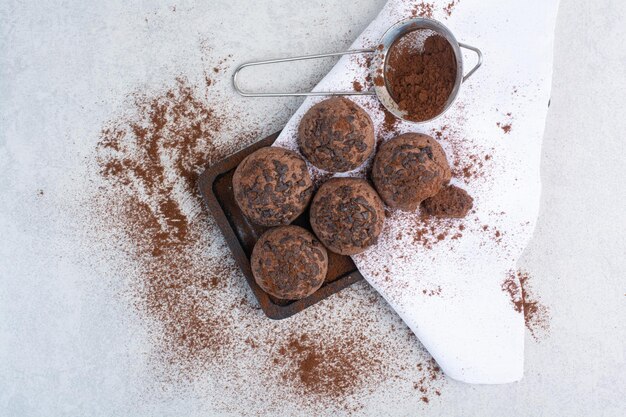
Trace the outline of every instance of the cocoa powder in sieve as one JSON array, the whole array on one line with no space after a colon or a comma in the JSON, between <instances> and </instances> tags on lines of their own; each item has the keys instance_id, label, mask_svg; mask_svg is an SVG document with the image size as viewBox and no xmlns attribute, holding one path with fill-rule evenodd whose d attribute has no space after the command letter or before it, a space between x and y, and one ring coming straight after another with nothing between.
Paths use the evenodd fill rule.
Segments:
<instances>
[{"instance_id":1,"label":"cocoa powder in sieve","mask_svg":"<svg viewBox=\"0 0 626 417\"><path fill-rule=\"evenodd\" d=\"M407 112L406 118L413 121L424 121L434 118L442 112L454 87L457 74L457 65L453 49L449 42L443 37L431 31L419 29L406 34L401 38L390 48L385 77L391 95L398 105L400 109Z\"/></svg>"}]
</instances>

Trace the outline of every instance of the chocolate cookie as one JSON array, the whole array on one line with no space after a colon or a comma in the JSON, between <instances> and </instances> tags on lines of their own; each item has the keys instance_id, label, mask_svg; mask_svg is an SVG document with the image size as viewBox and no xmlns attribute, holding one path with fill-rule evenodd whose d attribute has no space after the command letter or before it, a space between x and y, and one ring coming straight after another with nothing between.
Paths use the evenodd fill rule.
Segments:
<instances>
[{"instance_id":1,"label":"chocolate cookie","mask_svg":"<svg viewBox=\"0 0 626 417\"><path fill-rule=\"evenodd\" d=\"M383 204L375 190L364 180L356 178L333 178L322 185L313 199L310 211L310 223L316 235L328 249L338 254L351 255L362 252L370 246L376 244L384 224L385 216Z\"/></svg>"},{"instance_id":2,"label":"chocolate cookie","mask_svg":"<svg viewBox=\"0 0 626 417\"><path fill-rule=\"evenodd\" d=\"M311 198L313 191L312 181L305 162L302 158L292 151L276 147L266 147L258 150L246 157L239 165L235 171L233 178L233 188L235 200L242 211L251 221L257 224L267 226L273 226L289 224L305 210Z\"/></svg>"},{"instance_id":3,"label":"chocolate cookie","mask_svg":"<svg viewBox=\"0 0 626 417\"><path fill-rule=\"evenodd\" d=\"M464 190L453 185L449 185L443 187L436 195L425 200L421 203L421 207L424 213L431 216L455 218L464 218L473 206L473 198Z\"/></svg>"},{"instance_id":4,"label":"chocolate cookie","mask_svg":"<svg viewBox=\"0 0 626 417\"><path fill-rule=\"evenodd\" d=\"M309 231L297 226L283 226L268 230L260 238L255 245L251 257L251 268L256 282L266 292L280 299L293 300L304 298L315 292L323 283L326 276L328 265L328 254L323 245Z\"/></svg>"},{"instance_id":5,"label":"chocolate cookie","mask_svg":"<svg viewBox=\"0 0 626 417\"><path fill-rule=\"evenodd\" d=\"M301 120L298 131L298 141L301 152L314 166L329 172L346 172L357 168L367 159L374 149L375 141L373 124L367 113L360 107L352 101L342 97L334 97L316 104L307 111Z\"/></svg>"},{"instance_id":6,"label":"chocolate cookie","mask_svg":"<svg viewBox=\"0 0 626 417\"><path fill-rule=\"evenodd\" d=\"M373 163L372 174L372 179L377 190L381 197L388 206L406 211L413 211L417 209L422 201L437 194L444 185L448 183L451 178L451 171L444 151L437 141L430 136L414 133L407 133L398 136L381 145Z\"/></svg>"}]
</instances>

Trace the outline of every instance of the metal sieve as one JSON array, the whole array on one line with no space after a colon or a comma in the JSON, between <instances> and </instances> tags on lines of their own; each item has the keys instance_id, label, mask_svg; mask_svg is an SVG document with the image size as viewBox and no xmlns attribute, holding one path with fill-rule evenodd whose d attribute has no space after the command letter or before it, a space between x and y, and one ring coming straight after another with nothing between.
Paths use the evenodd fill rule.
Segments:
<instances>
[{"instance_id":1,"label":"metal sieve","mask_svg":"<svg viewBox=\"0 0 626 417\"><path fill-rule=\"evenodd\" d=\"M444 113L451 105L457 97L461 85L481 66L483 58L482 53L478 48L458 42L450 30L438 21L426 18L410 18L396 23L388 29L382 37L378 47L352 50L330 53L298 56L294 57L265 60L245 63L237 67L233 75L233 87L241 95L247 97L315 96L375 95L388 111L398 118L414 123L422 123L430 121ZM390 50L395 43L405 35L411 32L423 29L431 30L445 38L451 46L455 56L457 67L457 72L454 86L442 111L436 116L431 119L417 122L406 118L407 113L399 108L390 93L386 77L386 67ZM248 67L295 61L316 59L335 56L352 55L356 54L374 54L369 71L373 81L382 76L383 82L374 83L374 89L366 91L322 91L300 92L256 92L243 90L239 84L239 72ZM461 47L477 53L477 63L467 74L463 75L463 60Z\"/></svg>"}]
</instances>

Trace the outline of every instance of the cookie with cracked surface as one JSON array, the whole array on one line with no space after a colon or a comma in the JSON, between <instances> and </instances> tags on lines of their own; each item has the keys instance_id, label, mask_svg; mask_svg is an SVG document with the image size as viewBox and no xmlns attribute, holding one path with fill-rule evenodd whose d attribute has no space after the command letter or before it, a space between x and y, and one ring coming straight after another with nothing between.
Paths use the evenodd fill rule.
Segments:
<instances>
[{"instance_id":1,"label":"cookie with cracked surface","mask_svg":"<svg viewBox=\"0 0 626 417\"><path fill-rule=\"evenodd\" d=\"M336 253L346 255L352 255L360 253L376 243L384 225L385 216L383 203L373 187L365 180L356 178L333 178L322 185L313 199L310 211L310 223L316 235L328 249Z\"/></svg>"},{"instance_id":2,"label":"cookie with cracked surface","mask_svg":"<svg viewBox=\"0 0 626 417\"><path fill-rule=\"evenodd\" d=\"M255 245L251 257L251 269L256 282L263 290L277 298L287 300L295 300L304 298L312 294L321 287L326 276L328 265L328 255L326 249L313 234L301 227L291 225L274 228L267 231L262 235Z\"/></svg>"},{"instance_id":3,"label":"cookie with cracked surface","mask_svg":"<svg viewBox=\"0 0 626 417\"><path fill-rule=\"evenodd\" d=\"M267 226L275 226L289 224L305 210L313 194L313 184L305 161L293 151L277 147L266 147L258 150L246 157L236 168L233 178L233 188L235 200L246 217L256 224Z\"/></svg>"},{"instance_id":4,"label":"cookie with cracked surface","mask_svg":"<svg viewBox=\"0 0 626 417\"><path fill-rule=\"evenodd\" d=\"M359 106L351 100L341 97L334 97L316 104L307 111L300 122L298 130L298 142L301 152L314 166L329 172L346 172L358 168L373 152L375 145L374 129L372 121L368 114Z\"/></svg>"},{"instance_id":5,"label":"cookie with cracked surface","mask_svg":"<svg viewBox=\"0 0 626 417\"><path fill-rule=\"evenodd\" d=\"M377 190L383 200L388 206L406 211L413 211L417 209L422 201L437 194L451 179L451 171L444 151L440 144L433 138L424 134L412 133L407 133L398 136L381 145L379 150L375 157L372 169L372 179Z\"/></svg>"}]
</instances>

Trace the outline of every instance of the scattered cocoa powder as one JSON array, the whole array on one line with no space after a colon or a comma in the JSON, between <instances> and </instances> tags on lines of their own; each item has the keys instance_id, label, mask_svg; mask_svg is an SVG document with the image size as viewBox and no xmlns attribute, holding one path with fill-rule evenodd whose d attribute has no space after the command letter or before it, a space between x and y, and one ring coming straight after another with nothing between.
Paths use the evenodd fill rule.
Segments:
<instances>
[{"instance_id":1,"label":"scattered cocoa powder","mask_svg":"<svg viewBox=\"0 0 626 417\"><path fill-rule=\"evenodd\" d=\"M494 232L492 238L495 242L500 243L502 242L502 232L501 232L497 229L496 228Z\"/></svg>"},{"instance_id":2,"label":"scattered cocoa powder","mask_svg":"<svg viewBox=\"0 0 626 417\"><path fill-rule=\"evenodd\" d=\"M419 29L406 34L401 38L390 48L388 62L386 69L387 84L391 95L401 110L407 112L406 118L413 121L424 121L434 118L443 111L456 82L457 68L456 59L451 45L445 38L430 30Z\"/></svg>"},{"instance_id":3,"label":"scattered cocoa powder","mask_svg":"<svg viewBox=\"0 0 626 417\"><path fill-rule=\"evenodd\" d=\"M412 17L421 17L432 18L435 7L434 3L430 3L422 1L412 6L410 12Z\"/></svg>"},{"instance_id":4,"label":"scattered cocoa powder","mask_svg":"<svg viewBox=\"0 0 626 417\"><path fill-rule=\"evenodd\" d=\"M257 342L253 339L251 337L247 337L249 338L246 338L245 343L249 345L251 348L255 349L259 347L258 342Z\"/></svg>"},{"instance_id":5,"label":"scattered cocoa powder","mask_svg":"<svg viewBox=\"0 0 626 417\"><path fill-rule=\"evenodd\" d=\"M434 2L418 1L414 4L414 2L409 2L408 11L411 17L418 17L433 18L435 13L438 9ZM460 0L451 0L447 5L440 7L446 18L451 16L455 7L460 3Z\"/></svg>"},{"instance_id":6,"label":"scattered cocoa powder","mask_svg":"<svg viewBox=\"0 0 626 417\"><path fill-rule=\"evenodd\" d=\"M219 74L223 73L228 66L229 61L232 57L232 54L230 54L226 57L219 60L216 65L210 68L212 64L206 59L211 55L212 49L212 45L206 40L200 41L200 48L203 53L200 57L201 61L205 66L205 68L203 71L205 83L206 87L210 87L214 82L212 77L217 78Z\"/></svg>"},{"instance_id":7,"label":"scattered cocoa powder","mask_svg":"<svg viewBox=\"0 0 626 417\"><path fill-rule=\"evenodd\" d=\"M432 289L423 289L422 292L424 295L433 296L437 296L441 295L442 290L441 286L437 286L436 288Z\"/></svg>"},{"instance_id":8,"label":"scattered cocoa powder","mask_svg":"<svg viewBox=\"0 0 626 417\"><path fill-rule=\"evenodd\" d=\"M436 396L440 396L440 391L436 387L437 382L443 380L443 373L439 367L433 359L432 359L424 363L417 363L417 371L422 375L418 381L414 382L413 388L423 394L420 398L423 402L427 403L431 400L428 396L433 390Z\"/></svg>"},{"instance_id":9,"label":"scattered cocoa powder","mask_svg":"<svg viewBox=\"0 0 626 417\"><path fill-rule=\"evenodd\" d=\"M398 131L399 121L394 115L385 108L379 100L374 100L369 102L363 103L365 108L371 111L381 111L384 115L384 119L382 127L378 132L377 137L378 138L377 145L376 153L378 149L384 140L388 140L399 133Z\"/></svg>"},{"instance_id":10,"label":"scattered cocoa powder","mask_svg":"<svg viewBox=\"0 0 626 417\"><path fill-rule=\"evenodd\" d=\"M456 5L460 3L460 0L454 0L450 2L443 8L444 11L448 17L451 16Z\"/></svg>"},{"instance_id":11,"label":"scattered cocoa powder","mask_svg":"<svg viewBox=\"0 0 626 417\"><path fill-rule=\"evenodd\" d=\"M384 122L383 126L386 132L396 132L398 120L393 114L386 109L384 109Z\"/></svg>"},{"instance_id":12,"label":"scattered cocoa powder","mask_svg":"<svg viewBox=\"0 0 626 417\"><path fill-rule=\"evenodd\" d=\"M380 374L382 363L375 351L366 351L359 347L358 341L353 339L337 340L332 343L321 343L320 339L321 335L310 336L306 334L291 337L286 346L280 348L277 363L290 362L296 366L289 367L283 377L287 381L295 379L301 382L300 388L307 394L321 395L327 397L341 398L350 393L354 387L358 384L358 380L364 378L366 374L373 375Z\"/></svg>"},{"instance_id":13,"label":"scattered cocoa powder","mask_svg":"<svg viewBox=\"0 0 626 417\"><path fill-rule=\"evenodd\" d=\"M496 125L502 129L505 134L509 134L512 129L512 123L513 117L512 112L507 112L503 115L509 120L505 122L496 122Z\"/></svg>"},{"instance_id":14,"label":"scattered cocoa powder","mask_svg":"<svg viewBox=\"0 0 626 417\"><path fill-rule=\"evenodd\" d=\"M549 308L545 305L542 302L534 292L530 282L530 276L526 271L519 270L517 271L511 271L501 285L502 290L507 293L516 312L523 313L526 326L535 340L539 341L542 337L549 333L550 323L550 315Z\"/></svg>"},{"instance_id":15,"label":"scattered cocoa powder","mask_svg":"<svg viewBox=\"0 0 626 417\"><path fill-rule=\"evenodd\" d=\"M211 235L215 233L204 211L185 207L185 199L191 207L200 206L195 184L197 174L205 164L217 161L230 152L228 148L218 148L211 139L221 130L223 118L201 100L186 79L178 78L174 86L155 96L137 93L132 96L134 108L133 114L111 122L103 129L96 153L101 174L110 186L99 194L101 217L113 220L111 227L119 229L133 245L132 256L136 263L140 280L133 290L137 307L158 324L159 333L154 335L160 344L158 355L160 359L181 367L192 375L206 361L223 349L228 349L232 341L227 330L230 320L228 314L212 302L211 292L220 290L221 277L230 275L237 269L231 259L204 259L203 252L213 245ZM186 199L176 198L181 191L187 195Z\"/></svg>"},{"instance_id":16,"label":"scattered cocoa powder","mask_svg":"<svg viewBox=\"0 0 626 417\"><path fill-rule=\"evenodd\" d=\"M382 111L384 115L384 120L381 133L380 131L378 146L380 145L382 139L389 139L392 134L397 134L398 120L394 115L385 108L379 100L372 100L374 101L364 103L364 105L368 110L375 111ZM363 56L358 55L352 57L361 68L368 70L365 80L365 86L374 84L378 86L384 86L384 80L382 76L376 77L376 83L373 82L369 69L371 65L372 56L361 57ZM366 88L356 81L352 84L356 91L363 91L358 89L359 85L362 89ZM358 85L354 84L354 83L358 83Z\"/></svg>"},{"instance_id":17,"label":"scattered cocoa powder","mask_svg":"<svg viewBox=\"0 0 626 417\"><path fill-rule=\"evenodd\" d=\"M485 162L491 159L491 155L486 155L483 157L478 154L465 153L464 155L457 155L454 159L452 165L452 172L455 177L461 179L467 184L476 179L481 178L485 175L485 170L483 169Z\"/></svg>"},{"instance_id":18,"label":"scattered cocoa powder","mask_svg":"<svg viewBox=\"0 0 626 417\"><path fill-rule=\"evenodd\" d=\"M359 92L363 91L363 87L361 83L360 82L355 80L354 82L353 80L353 87L354 91Z\"/></svg>"},{"instance_id":19,"label":"scattered cocoa powder","mask_svg":"<svg viewBox=\"0 0 626 417\"><path fill-rule=\"evenodd\" d=\"M424 213L431 216L461 218L466 216L473 206L473 199L465 190L453 185L446 185L436 195L423 201L421 207Z\"/></svg>"},{"instance_id":20,"label":"scattered cocoa powder","mask_svg":"<svg viewBox=\"0 0 626 417\"><path fill-rule=\"evenodd\" d=\"M328 334L306 333L299 336L293 335L278 351L278 355L272 360L272 366L282 370L282 383L295 389L296 394L304 398L324 404L332 404L332 408L336 408L353 412L358 411L359 406L355 407L349 403L356 398L365 398L376 390L380 381L399 378L399 374L417 378L412 387L420 390L427 399L433 394L439 395L445 381L445 376L432 358L419 362L415 370L403 363L393 372L389 367L389 358L383 354L385 341L372 342L369 335L341 335L330 338ZM410 331L408 344L419 343Z\"/></svg>"},{"instance_id":21,"label":"scattered cocoa powder","mask_svg":"<svg viewBox=\"0 0 626 417\"><path fill-rule=\"evenodd\" d=\"M372 55L350 55L350 60L356 64L363 69L365 69L364 73L365 75L364 82L362 83L357 80L353 81L353 86L356 90L359 85L362 89L366 89L372 86L373 82L370 71L370 69L372 62Z\"/></svg>"},{"instance_id":22,"label":"scattered cocoa powder","mask_svg":"<svg viewBox=\"0 0 626 417\"><path fill-rule=\"evenodd\" d=\"M299 394L319 399L328 398L340 404L344 403L347 397L354 394L357 387L362 386L364 381L380 378L386 373L385 358L378 353L385 343L381 342L380 346L369 346L367 334L353 337L338 337L328 340L328 335L313 333L292 334L285 344L281 346L272 361L272 366L283 370L282 379L285 384L294 385ZM413 385L414 389L418 390L427 398L432 393L440 393L440 388L444 380L444 374L434 360L431 358L417 364L415 371L404 370L408 373L413 373L419 378ZM409 332L408 336L411 342L415 342L415 336Z\"/></svg>"},{"instance_id":23,"label":"scattered cocoa powder","mask_svg":"<svg viewBox=\"0 0 626 417\"><path fill-rule=\"evenodd\" d=\"M502 129L505 134L507 134L511 131L512 127L511 123L508 123L504 124L500 122L497 122L496 125Z\"/></svg>"},{"instance_id":24,"label":"scattered cocoa powder","mask_svg":"<svg viewBox=\"0 0 626 417\"><path fill-rule=\"evenodd\" d=\"M425 249L432 249L433 246L447 239L448 237L453 240L457 240L463 236L461 232L465 228L463 224L458 224L459 220L435 217L421 217L416 220L415 229L415 233L413 237L413 242L421 244Z\"/></svg>"},{"instance_id":25,"label":"scattered cocoa powder","mask_svg":"<svg viewBox=\"0 0 626 417\"><path fill-rule=\"evenodd\" d=\"M236 414L244 410L275 414L284 407L284 399L313 414L349 408L339 397L375 390L382 381L397 378L400 392L407 380L419 378L427 389L438 395L445 380L437 367L434 379L429 373L435 368L434 362L422 371L405 369L405 364L428 361L430 357L415 339L408 344L396 334L403 329L377 324L378 317L396 318L381 302L372 303L372 289L357 286L336 295L343 312L335 310L332 303L318 306L314 315L303 314L290 324L266 319L249 298L247 285L220 237L220 232L203 208L196 191L196 176L203 168L257 138L257 134L230 136L226 122L239 125L235 116L207 100L207 91L181 77L171 86L153 93L133 93L130 111L109 121L103 128L95 155L98 185L90 199L92 226L109 238L97 242L107 250L121 252L128 263L116 277L129 279L125 293L138 313L153 345L148 352L149 361L157 372L155 395L160 398L172 384L218 378L219 384L213 385L207 398L214 408ZM285 329L300 329L305 327L310 339L300 343L301 351L281 335ZM295 353L273 356L275 343L295 348ZM376 314L361 315L359 320L348 322L354 311L363 311L375 308ZM249 395L236 404L230 400L244 389ZM231 140L224 142L218 139L226 133ZM262 360L268 360L271 365L263 369ZM320 379L331 385L318 386Z\"/></svg>"}]
</instances>

